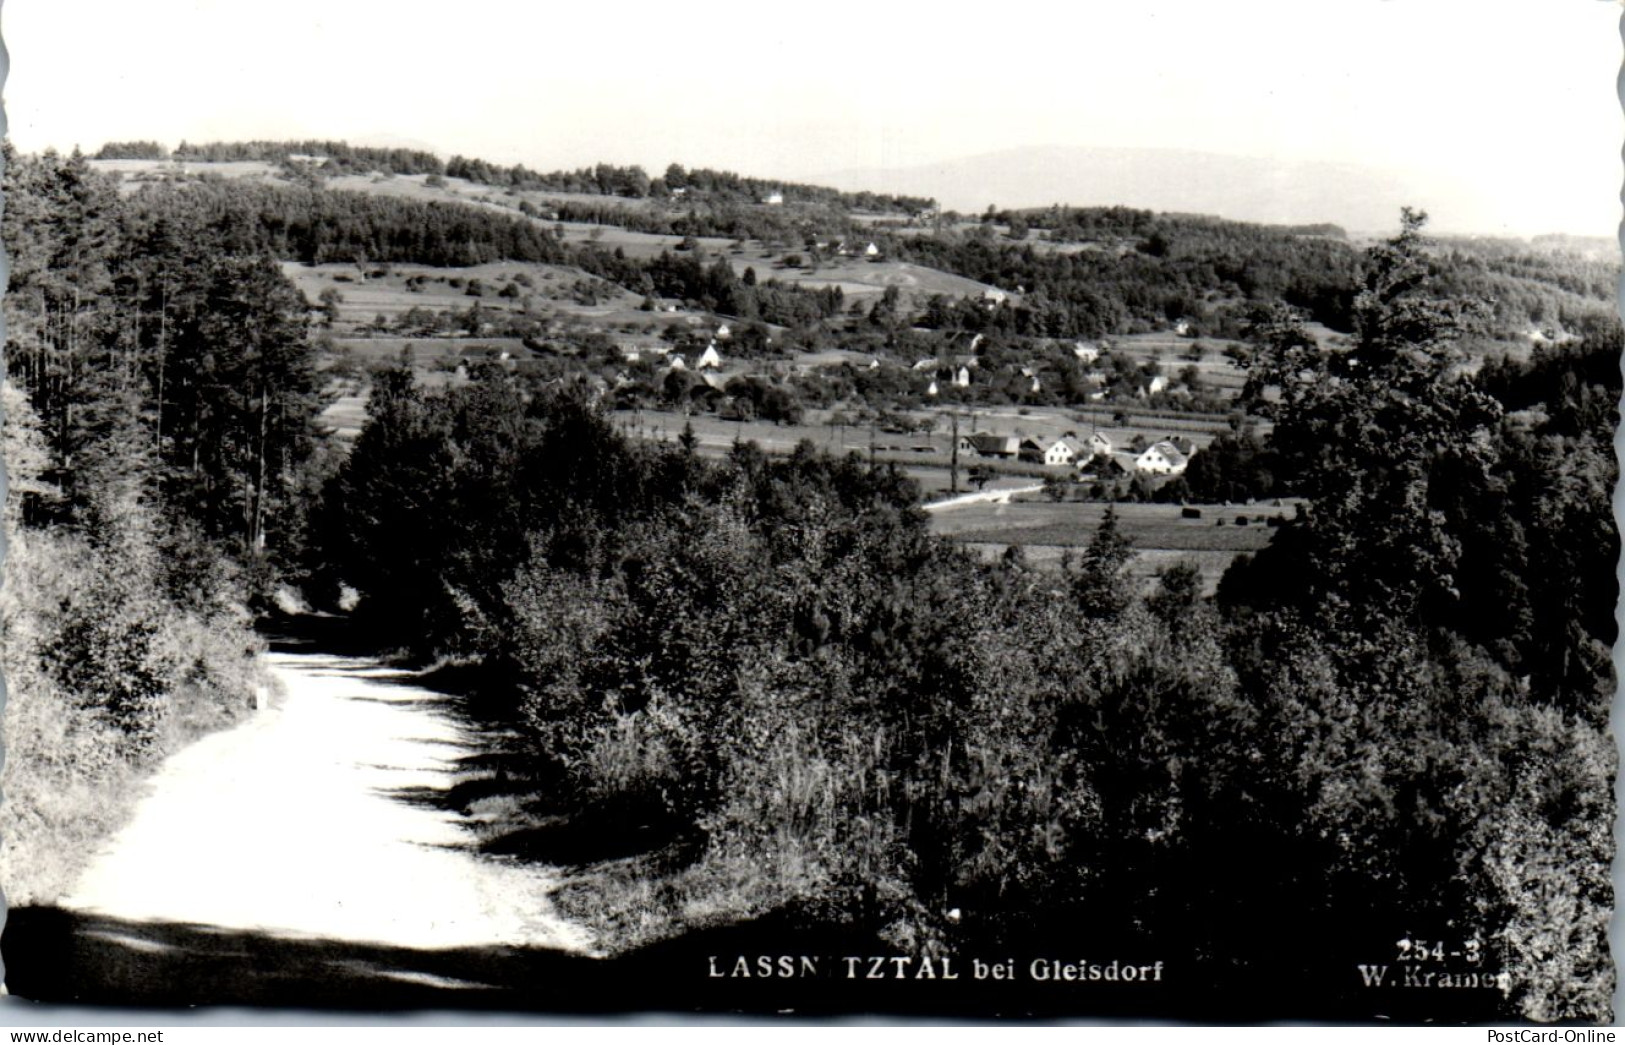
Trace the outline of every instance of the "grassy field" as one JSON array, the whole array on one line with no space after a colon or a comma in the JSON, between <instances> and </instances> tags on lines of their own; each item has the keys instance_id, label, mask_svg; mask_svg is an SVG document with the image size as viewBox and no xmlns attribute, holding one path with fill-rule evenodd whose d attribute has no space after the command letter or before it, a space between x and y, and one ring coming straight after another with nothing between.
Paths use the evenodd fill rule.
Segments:
<instances>
[{"instance_id":1,"label":"grassy field","mask_svg":"<svg viewBox=\"0 0 1625 1045\"><path fill-rule=\"evenodd\" d=\"M1290 517L1296 509L1293 505L1195 506L1203 515L1198 519L1182 519L1179 504L1115 504L1120 530L1129 538L1136 552L1130 573L1147 581L1159 570L1182 560L1198 566L1208 593L1214 591L1225 569L1238 554L1255 552L1267 545L1275 530L1263 521L1269 516ZM1064 554L1085 548L1096 533L1107 506L1096 502L1065 502L1056 504L1043 500L1019 500L1009 504L976 503L934 512L930 523L934 534L962 543L989 557L1003 554L1010 545L1021 545L1031 564L1054 568ZM1246 516L1248 525L1236 525L1239 516Z\"/></svg>"},{"instance_id":2,"label":"grassy field","mask_svg":"<svg viewBox=\"0 0 1625 1045\"><path fill-rule=\"evenodd\" d=\"M641 298L569 267L520 263L496 263L464 268L442 268L413 265L390 266L386 275L369 275L353 264L308 265L284 261L283 271L313 305L328 289L339 293L338 318L330 330L335 337L356 336L382 315L390 323L414 307L437 313L468 310L475 302L490 313L525 313L553 321L560 332L572 324L605 331L634 340L656 340L663 326L698 313L656 313L640 311ZM592 287L596 301L589 304L579 297L580 288ZM483 292L472 296L467 290L472 280L478 280ZM517 295L504 298L499 293L512 282ZM529 280L530 286L514 282L520 278Z\"/></svg>"},{"instance_id":3,"label":"grassy field","mask_svg":"<svg viewBox=\"0 0 1625 1045\"><path fill-rule=\"evenodd\" d=\"M1051 502L1039 499L1002 504L976 503L939 512L933 516L933 532L964 542L1079 547L1089 544L1108 506L1097 502ZM1268 516L1290 517L1295 509L1289 506L1193 506L1203 513L1201 519L1182 519L1180 505L1127 503L1114 505L1121 528L1134 538L1137 547L1181 551L1251 552L1265 546L1272 531L1263 521ZM1237 517L1247 517L1248 525L1236 525Z\"/></svg>"}]
</instances>

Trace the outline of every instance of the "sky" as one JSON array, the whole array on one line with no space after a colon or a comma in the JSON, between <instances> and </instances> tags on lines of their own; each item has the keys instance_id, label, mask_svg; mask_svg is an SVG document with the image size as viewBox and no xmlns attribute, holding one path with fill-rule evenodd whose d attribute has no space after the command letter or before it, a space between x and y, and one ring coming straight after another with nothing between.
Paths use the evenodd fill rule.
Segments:
<instances>
[{"instance_id":1,"label":"sky","mask_svg":"<svg viewBox=\"0 0 1625 1045\"><path fill-rule=\"evenodd\" d=\"M804 181L841 170L907 168L1005 150L1060 146L1168 148L1295 162L1335 162L1394 172L1493 201L1471 214L1480 232L1615 234L1621 212L1620 5L1609 0L1138 0L1000 0L996 3L827 0L817 3L618 0L614 3L384 0L141 0L3 0L0 27L12 61L3 93L12 141L24 152L137 138L163 141L303 137L408 144L549 170L601 162L641 164L656 174L670 161Z\"/></svg>"}]
</instances>

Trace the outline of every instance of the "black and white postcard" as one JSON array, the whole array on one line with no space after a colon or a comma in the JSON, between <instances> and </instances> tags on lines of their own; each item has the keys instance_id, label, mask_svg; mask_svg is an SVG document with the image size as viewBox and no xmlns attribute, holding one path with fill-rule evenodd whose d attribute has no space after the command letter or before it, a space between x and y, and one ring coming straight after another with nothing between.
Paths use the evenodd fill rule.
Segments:
<instances>
[{"instance_id":1,"label":"black and white postcard","mask_svg":"<svg viewBox=\"0 0 1625 1045\"><path fill-rule=\"evenodd\" d=\"M0 850L5 988L15 1005L611 1016L663 1013L1261 1022L1611 1023L1613 1014L1617 418L1621 393L1619 8L1611 3L1467 3L749 4L158 0L6 5L4 557L0 636L5 691Z\"/></svg>"}]
</instances>

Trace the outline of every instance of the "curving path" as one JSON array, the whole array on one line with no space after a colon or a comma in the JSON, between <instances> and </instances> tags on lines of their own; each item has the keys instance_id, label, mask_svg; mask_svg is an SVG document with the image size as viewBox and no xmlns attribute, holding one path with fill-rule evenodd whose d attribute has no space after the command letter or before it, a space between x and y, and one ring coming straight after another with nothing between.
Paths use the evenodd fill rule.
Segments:
<instances>
[{"instance_id":1,"label":"curving path","mask_svg":"<svg viewBox=\"0 0 1625 1045\"><path fill-rule=\"evenodd\" d=\"M432 798L452 785L456 760L474 749L437 694L391 681L396 675L367 660L306 653L280 653L267 658L285 694L233 729L204 738L168 760L149 784L131 823L98 856L60 906L69 910L127 921L213 926L268 934L422 949L510 946L587 953L592 945L585 933L556 916L548 897L556 882L547 869L505 862L471 851L469 833Z\"/></svg>"}]
</instances>

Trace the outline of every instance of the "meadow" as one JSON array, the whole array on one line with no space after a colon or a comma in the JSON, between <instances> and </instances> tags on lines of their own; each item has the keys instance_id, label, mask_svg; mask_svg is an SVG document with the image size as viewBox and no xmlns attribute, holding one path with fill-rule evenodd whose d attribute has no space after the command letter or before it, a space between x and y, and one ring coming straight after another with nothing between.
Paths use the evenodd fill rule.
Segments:
<instances>
[{"instance_id":1,"label":"meadow","mask_svg":"<svg viewBox=\"0 0 1625 1045\"><path fill-rule=\"evenodd\" d=\"M1182 517L1183 507L1177 504L1119 503L1111 506L1116 513L1120 532L1128 538L1136 554L1129 567L1130 574L1145 581L1175 562L1190 562L1201 571L1206 592L1210 594L1236 555L1255 553L1267 545L1276 530L1265 521L1271 518L1290 518L1295 510L1293 504L1189 506L1202 513L1196 520ZM1002 555L1011 545L1019 545L1032 566L1056 568L1064 554L1079 552L1091 542L1109 505L1102 502L1053 502L1028 495L1015 497L1010 503L973 503L933 512L930 532L972 548L988 557Z\"/></svg>"}]
</instances>

